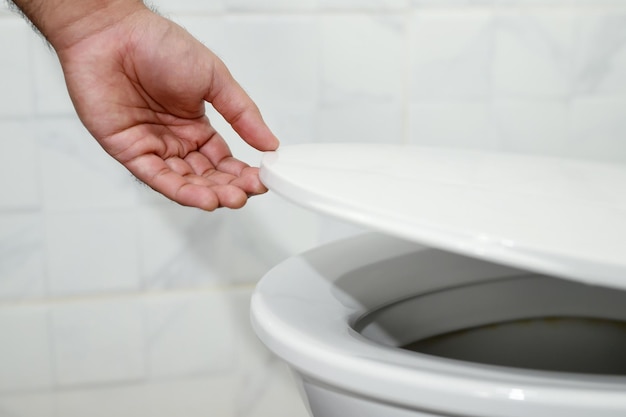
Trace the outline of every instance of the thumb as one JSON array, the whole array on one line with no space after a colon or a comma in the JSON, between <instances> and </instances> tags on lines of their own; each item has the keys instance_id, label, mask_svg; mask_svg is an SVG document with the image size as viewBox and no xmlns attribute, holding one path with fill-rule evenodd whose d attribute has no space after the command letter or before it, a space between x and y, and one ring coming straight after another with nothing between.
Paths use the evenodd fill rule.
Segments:
<instances>
[{"instance_id":1,"label":"thumb","mask_svg":"<svg viewBox=\"0 0 626 417\"><path fill-rule=\"evenodd\" d=\"M215 56L210 87L204 98L208 102L216 109L241 137L248 144L261 151L269 151L277 149L280 142L265 123L257 106L232 76L222 61Z\"/></svg>"}]
</instances>

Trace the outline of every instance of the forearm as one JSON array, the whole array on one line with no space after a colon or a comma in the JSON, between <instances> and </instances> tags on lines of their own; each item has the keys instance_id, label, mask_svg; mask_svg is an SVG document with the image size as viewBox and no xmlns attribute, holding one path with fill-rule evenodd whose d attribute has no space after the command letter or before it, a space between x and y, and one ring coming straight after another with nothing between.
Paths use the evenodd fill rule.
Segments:
<instances>
[{"instance_id":1,"label":"forearm","mask_svg":"<svg viewBox=\"0 0 626 417\"><path fill-rule=\"evenodd\" d=\"M56 50L64 49L95 33L99 32L127 17L137 11L145 8L141 0L11 0L37 28Z\"/></svg>"}]
</instances>

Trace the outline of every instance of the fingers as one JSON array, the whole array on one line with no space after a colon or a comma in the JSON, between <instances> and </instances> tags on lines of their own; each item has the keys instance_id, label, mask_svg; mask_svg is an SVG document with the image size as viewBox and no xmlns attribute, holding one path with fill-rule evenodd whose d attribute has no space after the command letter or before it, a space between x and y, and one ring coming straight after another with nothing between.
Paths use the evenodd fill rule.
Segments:
<instances>
[{"instance_id":1,"label":"fingers","mask_svg":"<svg viewBox=\"0 0 626 417\"><path fill-rule=\"evenodd\" d=\"M220 206L219 198L214 190L203 185L197 184L192 182L173 170L166 164L164 160L155 155L144 155L128 164L128 168L141 180L153 189L168 198L182 205L196 207L209 211L213 211Z\"/></svg>"},{"instance_id":2,"label":"fingers","mask_svg":"<svg viewBox=\"0 0 626 417\"><path fill-rule=\"evenodd\" d=\"M244 169L241 176L236 177L216 170L206 171L205 176L196 174L191 165L181 158L169 158L165 160L153 154L146 154L126 163L126 167L139 179L158 192L182 205L196 207L208 211L212 211L219 207L239 208L245 205L249 195L259 194L266 190L260 183L256 172L252 169ZM200 166L206 166L197 160L192 163ZM200 159L197 155L190 159Z\"/></svg>"},{"instance_id":3,"label":"fingers","mask_svg":"<svg viewBox=\"0 0 626 417\"><path fill-rule=\"evenodd\" d=\"M166 164L173 170L192 182L207 186L216 185L224 185L229 184L241 189L248 195L253 195L265 193L267 189L260 181L258 173L258 168L251 167L241 161L229 156L222 159L216 164L212 163L207 156L199 152L191 152L183 159L175 157L166 159Z\"/></svg>"},{"instance_id":4,"label":"fingers","mask_svg":"<svg viewBox=\"0 0 626 417\"><path fill-rule=\"evenodd\" d=\"M248 144L261 151L270 151L278 148L279 142L264 121L257 106L238 83L234 79L226 67L216 56L209 92L205 96L205 100L211 103L218 112L230 123L233 128Z\"/></svg>"}]
</instances>

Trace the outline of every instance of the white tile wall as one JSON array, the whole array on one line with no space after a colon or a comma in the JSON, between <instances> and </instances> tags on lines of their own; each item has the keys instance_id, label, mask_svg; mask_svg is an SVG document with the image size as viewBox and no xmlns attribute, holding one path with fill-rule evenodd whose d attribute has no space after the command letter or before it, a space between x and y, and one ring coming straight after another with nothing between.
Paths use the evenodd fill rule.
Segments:
<instances>
[{"instance_id":1,"label":"white tile wall","mask_svg":"<svg viewBox=\"0 0 626 417\"><path fill-rule=\"evenodd\" d=\"M55 405L55 416L78 417L87 415L96 417L117 416L122 417L149 416L149 401L155 401L147 395L145 386L140 384L126 384L124 385L104 386L95 388L89 387L69 391L65 390L57 393L53 398Z\"/></svg>"},{"instance_id":2,"label":"white tile wall","mask_svg":"<svg viewBox=\"0 0 626 417\"><path fill-rule=\"evenodd\" d=\"M179 13L190 13L194 14L201 13L213 13L223 11L225 7L226 0L213 0L209 1L201 0L181 0L177 1L159 0L153 0L147 1L145 3L157 9L159 12L167 15Z\"/></svg>"},{"instance_id":3,"label":"white tile wall","mask_svg":"<svg viewBox=\"0 0 626 417\"><path fill-rule=\"evenodd\" d=\"M145 301L143 308L148 375L153 378L194 375L207 373L223 374L233 370L236 364L236 353L233 348L236 342L230 293L225 292L204 292L199 294L183 293L176 297L156 297Z\"/></svg>"},{"instance_id":4,"label":"white tile wall","mask_svg":"<svg viewBox=\"0 0 626 417\"><path fill-rule=\"evenodd\" d=\"M201 417L210 415L228 416L235 415L235 409L237 398L237 389L238 383L237 378L229 374L225 374L221 376L205 376L198 378L175 381L168 381L152 384L146 388L148 399L148 411L145 415L160 417L167 417L180 414L193 417Z\"/></svg>"},{"instance_id":5,"label":"white tile wall","mask_svg":"<svg viewBox=\"0 0 626 417\"><path fill-rule=\"evenodd\" d=\"M513 98L535 98L556 99L568 97L575 79L574 52L577 48L578 38L576 30L580 20L580 12L568 9L557 9L547 11L529 10L503 11L497 15L494 51L493 80L494 93L499 96Z\"/></svg>"},{"instance_id":6,"label":"white tile wall","mask_svg":"<svg viewBox=\"0 0 626 417\"><path fill-rule=\"evenodd\" d=\"M0 209L33 209L40 207L41 183L39 150L36 145L33 128L25 121L0 119L0 188L2 192L0 199Z\"/></svg>"},{"instance_id":7,"label":"white tile wall","mask_svg":"<svg viewBox=\"0 0 626 417\"><path fill-rule=\"evenodd\" d=\"M283 410L290 410L291 415L304 417L310 415L304 405L297 390L297 386L295 382L292 378L286 366L281 363L276 363L272 370L269 381L264 379L264 390L258 400L252 403L247 408L243 408L240 402L237 409L240 415L244 415L252 417L276 416L286 412Z\"/></svg>"},{"instance_id":8,"label":"white tile wall","mask_svg":"<svg viewBox=\"0 0 626 417\"><path fill-rule=\"evenodd\" d=\"M319 110L318 142L364 142L379 143L383 142L394 143L404 143L403 108L399 102L385 101L381 102L374 99L366 100L359 102L349 102L324 104Z\"/></svg>"},{"instance_id":9,"label":"white tile wall","mask_svg":"<svg viewBox=\"0 0 626 417\"><path fill-rule=\"evenodd\" d=\"M128 171L107 155L81 124L76 116L70 117L46 118L37 122L36 129L37 143L40 160L38 168L41 172L43 205L46 209L58 211L63 210L114 208L133 208L136 198L137 182Z\"/></svg>"},{"instance_id":10,"label":"white tile wall","mask_svg":"<svg viewBox=\"0 0 626 417\"><path fill-rule=\"evenodd\" d=\"M456 147L483 149L499 149L499 143L493 120L493 110L491 105L487 100L471 101L454 101L429 101L412 103L410 107L410 124L409 137L410 143L423 146L433 146Z\"/></svg>"},{"instance_id":11,"label":"white tile wall","mask_svg":"<svg viewBox=\"0 0 626 417\"><path fill-rule=\"evenodd\" d=\"M207 213L173 204L138 183L91 139L74 114L56 57L20 17L8 12L4 2L0 8L0 302L0 416L22 417L133 416L304 417L307 413L286 370L257 340L249 325L248 304L254 282L280 260L325 241L362 232L360 228L308 212L271 194L253 198L242 210ZM153 4L214 50L255 100L283 144L337 141L387 142L488 149L593 159L626 164L626 0L263 0L153 0ZM209 116L238 157L257 165L261 155L242 142L222 118L210 109Z\"/></svg>"},{"instance_id":12,"label":"white tile wall","mask_svg":"<svg viewBox=\"0 0 626 417\"><path fill-rule=\"evenodd\" d=\"M509 150L535 154L562 155L571 152L568 145L568 133L567 126L570 115L568 104L559 100L536 101L514 99L497 101L494 105L494 114L497 136L501 138L500 147Z\"/></svg>"},{"instance_id":13,"label":"white tile wall","mask_svg":"<svg viewBox=\"0 0 626 417\"><path fill-rule=\"evenodd\" d=\"M17 416L40 417L55 417L56 404L53 395L46 393L29 393L27 394L6 395L0 396L0 415L10 417Z\"/></svg>"},{"instance_id":14,"label":"white tile wall","mask_svg":"<svg viewBox=\"0 0 626 417\"><path fill-rule=\"evenodd\" d=\"M39 389L48 387L52 384L53 370L51 363L51 353L48 329L48 309L44 306L28 306L24 307L0 307L0 334L2 334L2 342L0 348L0 393L18 391Z\"/></svg>"},{"instance_id":15,"label":"white tile wall","mask_svg":"<svg viewBox=\"0 0 626 417\"><path fill-rule=\"evenodd\" d=\"M334 15L321 17L320 26L320 87L321 91L318 126L318 142L402 142L404 131L402 104L405 96L403 86L406 70L406 24L401 15L392 14L383 16L373 15Z\"/></svg>"},{"instance_id":16,"label":"white tile wall","mask_svg":"<svg viewBox=\"0 0 626 417\"><path fill-rule=\"evenodd\" d=\"M0 330L10 341L0 346L0 416L52 417L105 416L169 416L183 413L187 416L263 416L280 411L294 417L305 417L307 413L285 366L272 357L256 338L249 327L249 299L252 287L243 287L234 289L167 292L115 298L99 297L59 301L36 306L29 305L0 308Z\"/></svg>"},{"instance_id":17,"label":"white tile wall","mask_svg":"<svg viewBox=\"0 0 626 417\"><path fill-rule=\"evenodd\" d=\"M409 4L411 0L338 0L334 1L330 0L319 0L320 7L324 9L338 9L346 11L364 10L381 11L389 11L405 9Z\"/></svg>"},{"instance_id":18,"label":"white tile wall","mask_svg":"<svg viewBox=\"0 0 626 417\"><path fill-rule=\"evenodd\" d=\"M296 1L290 0L277 0L260 2L255 0L224 0L228 10L235 11L255 12L262 11L272 11L276 12L285 11L307 11L314 10L317 5L317 0L300 0Z\"/></svg>"},{"instance_id":19,"label":"white tile wall","mask_svg":"<svg viewBox=\"0 0 626 417\"><path fill-rule=\"evenodd\" d=\"M355 102L355 95L372 99L385 100L397 99L401 97L404 80L405 59L404 55L406 51L405 39L406 28L404 20L400 14L380 15L337 15L325 16L320 19L321 57L322 99L323 103L346 102Z\"/></svg>"},{"instance_id":20,"label":"white tile wall","mask_svg":"<svg viewBox=\"0 0 626 417\"><path fill-rule=\"evenodd\" d=\"M89 385L131 381L143 378L146 373L142 312L137 302L131 299L94 300L96 299L55 305L50 308L50 331L52 335L52 349L55 366L55 382L62 386Z\"/></svg>"},{"instance_id":21,"label":"white tile wall","mask_svg":"<svg viewBox=\"0 0 626 417\"><path fill-rule=\"evenodd\" d=\"M133 291L139 289L140 281L138 267L138 245L135 213L121 210L79 210L63 212L50 212L45 215L45 245L49 294L53 296L106 292Z\"/></svg>"},{"instance_id":22,"label":"white tile wall","mask_svg":"<svg viewBox=\"0 0 626 417\"><path fill-rule=\"evenodd\" d=\"M600 95L624 98L626 91L623 75L626 70L626 7L623 2L619 2L622 7L616 8L604 8L579 13L578 23L579 27L578 43L573 61L576 69L576 82L573 87L575 92L582 95Z\"/></svg>"},{"instance_id":23,"label":"white tile wall","mask_svg":"<svg viewBox=\"0 0 626 417\"><path fill-rule=\"evenodd\" d=\"M26 211L8 213L0 216L0 300L22 300L30 298L40 298L44 296L46 291L46 273L43 218L39 212L30 212Z\"/></svg>"},{"instance_id":24,"label":"white tile wall","mask_svg":"<svg viewBox=\"0 0 626 417\"><path fill-rule=\"evenodd\" d=\"M467 10L416 10L411 17L411 36L410 52L411 64L409 77L410 81L411 102L428 101L473 100L484 99L489 96L491 85L491 69L493 53L494 33L493 10L479 8Z\"/></svg>"},{"instance_id":25,"label":"white tile wall","mask_svg":"<svg viewBox=\"0 0 626 417\"><path fill-rule=\"evenodd\" d=\"M577 99L571 104L570 118L571 122L568 138L568 154L578 158L606 160L623 164L626 159L626 150L624 144L626 121L624 117L624 109L626 109L626 98L609 98L595 97Z\"/></svg>"}]
</instances>

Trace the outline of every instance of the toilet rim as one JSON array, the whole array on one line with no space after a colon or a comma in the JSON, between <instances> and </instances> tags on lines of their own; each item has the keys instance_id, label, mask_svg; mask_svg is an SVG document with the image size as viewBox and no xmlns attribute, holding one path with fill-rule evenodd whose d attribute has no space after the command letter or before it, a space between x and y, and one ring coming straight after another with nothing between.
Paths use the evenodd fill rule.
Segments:
<instances>
[{"instance_id":1,"label":"toilet rim","mask_svg":"<svg viewBox=\"0 0 626 417\"><path fill-rule=\"evenodd\" d=\"M559 412L569 416L610 416L623 415L626 411L626 377L578 375L573 380L571 374L505 368L461 362L419 354L381 345L367 339L352 328L350 322L367 312L338 298L329 287L340 274L415 249L417 245L386 236L370 234L320 247L279 264L261 280L251 300L251 316L254 329L268 348L308 378L346 391L411 408L430 409L453 414L466 415L468 409L485 416L501 416L505 407L507 417ZM366 253L369 247L371 252L358 260L350 259L335 268L335 277L321 272L325 266L311 264L312 259L320 260L336 251ZM294 284L294 274L297 270L298 280Z\"/></svg>"}]
</instances>

